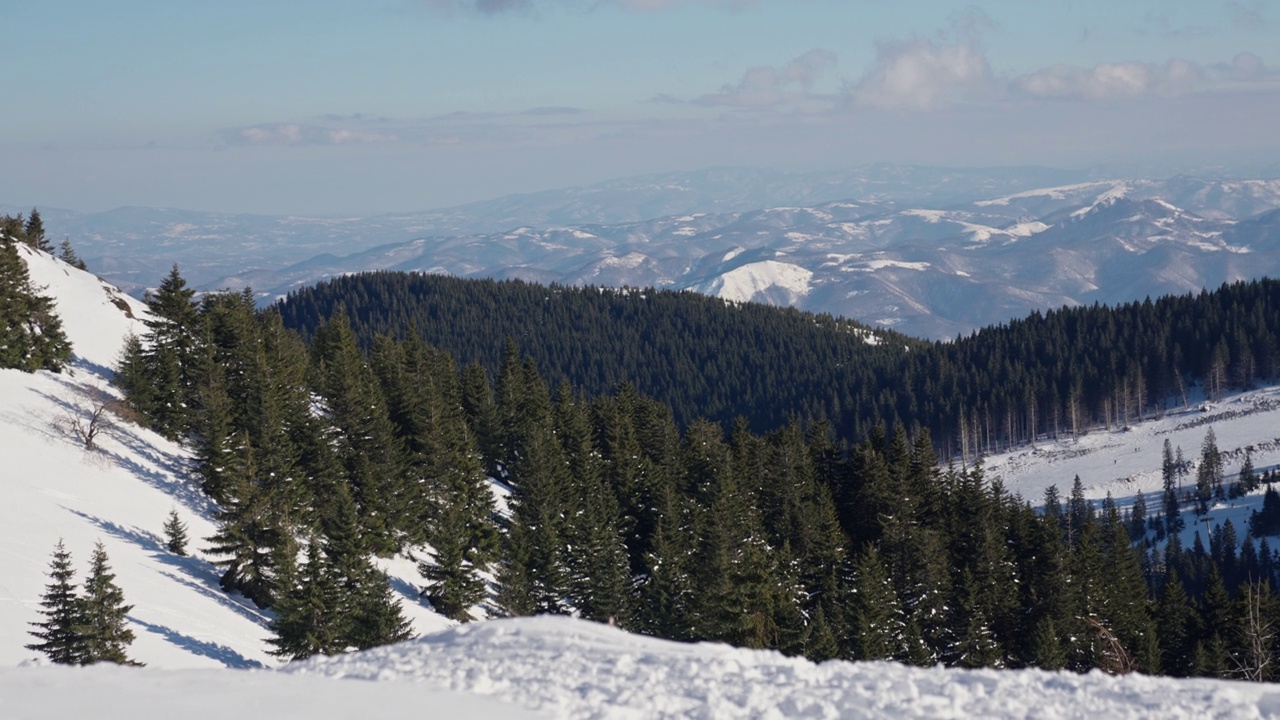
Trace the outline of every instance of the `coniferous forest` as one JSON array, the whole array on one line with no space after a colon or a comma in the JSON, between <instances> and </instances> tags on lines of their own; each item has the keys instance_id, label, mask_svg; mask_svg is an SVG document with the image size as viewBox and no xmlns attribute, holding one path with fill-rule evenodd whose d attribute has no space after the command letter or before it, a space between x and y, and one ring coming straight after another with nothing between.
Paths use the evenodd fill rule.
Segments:
<instances>
[{"instance_id":1,"label":"coniferous forest","mask_svg":"<svg viewBox=\"0 0 1280 720\"><path fill-rule=\"evenodd\" d=\"M826 419L840 440L865 440L875 426L927 427L944 454L968 460L1040 437L1077 434L1092 426L1122 426L1159 410L1172 399L1185 400L1189 383L1201 381L1211 397L1280 374L1280 282L1265 280L1227 285L1216 290L1108 307L1076 307L1039 313L947 342L928 343L842 319L753 304L739 305L691 293L538 286L516 281L465 280L431 275L384 272L341 277L293 293L277 306L285 324L309 338L332 313L344 310L362 347L369 348L380 333L400 338L414 333L466 364L479 363L491 373L498 373L508 339L535 360L553 386L563 381L593 396L612 392L622 380L671 408L681 428L702 417L725 425L743 417L754 432L766 432L795 418L805 423Z\"/></svg>"},{"instance_id":2,"label":"coniferous forest","mask_svg":"<svg viewBox=\"0 0 1280 720\"><path fill-rule=\"evenodd\" d=\"M250 292L195 296L175 267L148 302L154 315L144 336L128 342L116 376L138 416L155 430L192 444L200 487L218 503L220 531L201 545L219 559L223 586L274 610L273 651L289 659L398 641L409 634L399 603L372 558L408 551L420 562L422 596L442 613L465 622L479 604L496 614L571 613L660 637L772 648L812 658L893 659L916 665L1059 668L1267 679L1275 663L1270 629L1280 615L1274 592L1280 561L1259 531L1237 553L1237 530L1227 525L1189 548L1152 542L1176 526L1186 500L1164 496L1160 512L1088 502L1078 481L1066 494L1027 499L1012 496L962 457L1034 433L1082 431L1090 423L1127 421L1158 408L1165 396L1202 377L1212 390L1272 374L1276 286L1268 280L1115 309L1098 307L1049 313L945 344L865 345L852 323L694 298L676 342L688 346L671 388L694 382L698 364L742 348L741 366L728 362L723 380L744 400L719 417L687 404L682 414L625 379L605 389L574 385L569 369L544 370L500 320L447 315L457 334L501 348L492 369L423 341L427 322L388 300L405 327L386 328L369 319L374 303L335 295L331 313L309 310L306 338L286 328L285 313L304 306L301 292L282 307L257 311ZM844 358L847 370L830 367L838 412L823 420L823 402L778 408L782 421L761 429L773 416L718 422L790 382L788 363L768 364L769 377L749 377L745 358L757 347L805 356L802 325L853 338L872 360L856 365L832 342L814 351ZM638 305L628 294L480 282L483 294L515 288L549 307L568 297L573 309L546 312L626 326L583 298ZM728 324L723 347L697 347L697 328L740 310L772 322ZM580 356L628 368L636 361L613 338L600 341L617 353ZM934 427L968 437L935 443ZM537 333L574 337L549 321ZM1208 492L1222 492L1222 478L1206 478ZM676 305L684 297L645 293ZM370 283L402 282L379 274Z\"/></svg>"}]
</instances>

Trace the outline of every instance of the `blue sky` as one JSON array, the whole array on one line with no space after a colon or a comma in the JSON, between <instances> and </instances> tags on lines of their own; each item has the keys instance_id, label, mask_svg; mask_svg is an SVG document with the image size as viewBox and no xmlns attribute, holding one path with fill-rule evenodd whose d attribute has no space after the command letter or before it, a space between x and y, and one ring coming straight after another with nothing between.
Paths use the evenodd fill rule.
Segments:
<instances>
[{"instance_id":1,"label":"blue sky","mask_svg":"<svg viewBox=\"0 0 1280 720\"><path fill-rule=\"evenodd\" d=\"M730 164L822 171L878 162L960 166L1035 165L1235 168L1280 160L1280 1L992 0L978 3L873 0L353 0L178 2L171 0L2 0L0 22L6 28L0 77L10 100L0 112L0 204L58 206L88 211L135 204L237 212L335 214L412 210L632 175Z\"/></svg>"}]
</instances>

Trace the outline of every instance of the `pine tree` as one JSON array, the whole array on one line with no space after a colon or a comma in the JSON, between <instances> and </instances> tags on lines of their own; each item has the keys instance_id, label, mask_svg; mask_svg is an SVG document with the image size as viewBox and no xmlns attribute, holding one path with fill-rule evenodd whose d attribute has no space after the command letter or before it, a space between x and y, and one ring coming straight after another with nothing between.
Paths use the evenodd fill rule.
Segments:
<instances>
[{"instance_id":1,"label":"pine tree","mask_svg":"<svg viewBox=\"0 0 1280 720\"><path fill-rule=\"evenodd\" d=\"M381 387L360 350L345 313L339 312L317 332L313 347L318 390L334 432L333 438L370 550L379 554L391 554L401 548L410 534L418 532L420 525L413 498L408 494L402 444L396 436Z\"/></svg>"},{"instance_id":2,"label":"pine tree","mask_svg":"<svg viewBox=\"0 0 1280 720\"><path fill-rule=\"evenodd\" d=\"M1183 523L1181 516L1176 484L1178 475L1178 467L1172 449L1170 440L1166 438L1163 444L1162 474L1163 484L1162 504L1164 515L1166 533L1172 534L1176 533L1181 530Z\"/></svg>"},{"instance_id":3,"label":"pine tree","mask_svg":"<svg viewBox=\"0 0 1280 720\"><path fill-rule=\"evenodd\" d=\"M370 566L350 599L350 612L347 642L360 650L406 641L413 637L412 624L404 617L401 603L391 588L386 574Z\"/></svg>"},{"instance_id":4,"label":"pine tree","mask_svg":"<svg viewBox=\"0 0 1280 720\"><path fill-rule=\"evenodd\" d=\"M1035 666L1045 670L1055 671L1063 669L1067 665L1068 658L1051 618L1044 617L1036 624L1033 640L1033 655L1032 662Z\"/></svg>"},{"instance_id":5,"label":"pine tree","mask_svg":"<svg viewBox=\"0 0 1280 720\"><path fill-rule=\"evenodd\" d=\"M169 551L180 556L186 556L186 545L188 541L187 529L186 525L179 517L176 509L172 509L163 527L166 542L166 546Z\"/></svg>"},{"instance_id":6,"label":"pine tree","mask_svg":"<svg viewBox=\"0 0 1280 720\"><path fill-rule=\"evenodd\" d=\"M70 554L60 539L54 550L49 573L50 581L41 599L42 613L45 617L45 621L30 623L38 629L29 632L41 642L25 645L27 649L44 653L52 662L60 664L84 664L89 656L89 647L81 631L85 623L84 609L76 590Z\"/></svg>"},{"instance_id":7,"label":"pine tree","mask_svg":"<svg viewBox=\"0 0 1280 720\"><path fill-rule=\"evenodd\" d=\"M218 532L207 539L211 546L205 552L221 557L213 563L223 570L219 585L227 592L239 591L261 608L272 607L274 595L274 563L277 549L285 534L281 526L287 518L270 512L270 499L257 482L257 469L252 448L242 437L237 451L231 456L236 465L229 474L233 483L224 504L214 514L220 525Z\"/></svg>"},{"instance_id":8,"label":"pine tree","mask_svg":"<svg viewBox=\"0 0 1280 720\"><path fill-rule=\"evenodd\" d=\"M1221 456L1216 443L1216 438L1212 426L1207 431L1202 444L1202 451L1200 463L1197 469L1197 476L1196 489L1198 504L1198 512L1202 515L1207 513L1210 501L1212 497L1222 498L1223 464Z\"/></svg>"},{"instance_id":9,"label":"pine tree","mask_svg":"<svg viewBox=\"0 0 1280 720\"><path fill-rule=\"evenodd\" d=\"M9 237L0 237L0 368L14 368L27 372L44 369L59 373L71 358L71 345L64 333L52 299L43 295L32 285L26 264L18 249L16 241Z\"/></svg>"},{"instance_id":10,"label":"pine tree","mask_svg":"<svg viewBox=\"0 0 1280 720\"><path fill-rule=\"evenodd\" d=\"M69 238L64 238L60 245L59 257L62 261L81 270L87 270L86 263L77 255L70 242Z\"/></svg>"},{"instance_id":11,"label":"pine tree","mask_svg":"<svg viewBox=\"0 0 1280 720\"><path fill-rule=\"evenodd\" d=\"M45 232L42 219L37 209L33 208L28 217L24 229L25 241L32 247L45 252L52 253L52 247L47 238Z\"/></svg>"},{"instance_id":12,"label":"pine tree","mask_svg":"<svg viewBox=\"0 0 1280 720\"><path fill-rule=\"evenodd\" d=\"M902 611L879 553L872 546L862 553L856 562L852 597L856 652L855 658L861 660L886 660L900 658L906 644L904 640L905 628Z\"/></svg>"},{"instance_id":13,"label":"pine tree","mask_svg":"<svg viewBox=\"0 0 1280 720\"><path fill-rule=\"evenodd\" d=\"M81 626L76 630L84 637L85 651L83 663L109 662L133 665L139 664L128 659L125 651L135 638L133 631L126 626L127 615L133 606L125 604L123 593L115 583L103 545L99 542L95 547L81 600Z\"/></svg>"},{"instance_id":14,"label":"pine tree","mask_svg":"<svg viewBox=\"0 0 1280 720\"><path fill-rule=\"evenodd\" d=\"M300 575L296 570L281 572L281 585L275 607L276 615L269 625L274 635L266 641L272 646L270 654L290 660L297 660L317 655L334 655L346 649L343 626L348 619L343 610L344 597L331 572L318 538L313 537L308 544L306 564ZM281 566L287 567L287 563L279 562Z\"/></svg>"},{"instance_id":15,"label":"pine tree","mask_svg":"<svg viewBox=\"0 0 1280 720\"><path fill-rule=\"evenodd\" d=\"M148 295L147 304L152 316L145 320L148 330L142 339L143 352L142 361L143 371L151 390L144 406L131 402L146 418L152 428L169 438L176 439L190 429L191 414L198 405L197 389L200 368L204 366L200 356L200 320L194 298L195 290L188 287L176 264L153 295Z\"/></svg>"}]
</instances>

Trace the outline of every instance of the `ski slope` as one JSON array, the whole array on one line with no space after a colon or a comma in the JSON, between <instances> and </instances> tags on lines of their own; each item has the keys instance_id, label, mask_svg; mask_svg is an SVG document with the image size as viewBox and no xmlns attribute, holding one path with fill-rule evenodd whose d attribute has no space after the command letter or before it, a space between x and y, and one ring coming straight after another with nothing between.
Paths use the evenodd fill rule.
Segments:
<instances>
[{"instance_id":1,"label":"ski slope","mask_svg":"<svg viewBox=\"0 0 1280 720\"><path fill-rule=\"evenodd\" d=\"M83 717L129 720L224 718L231 714L315 720L415 716L490 718L558 717L579 718L855 718L988 717L992 718L1261 717L1280 716L1280 687L1219 681L1047 673L903 668L891 663L814 663L769 652L656 640L571 618L524 618L455 626L418 601L413 563L404 557L386 564L420 639L400 645L284 666L266 653L267 615L217 587L218 572L199 551L214 528L210 506L189 478L187 450L123 421L101 439L97 451L85 451L65 425L97 398L112 396L108 372L127 332L140 332L145 308L97 279L44 255L23 249L34 281L54 297L76 354L70 373L0 371L0 618L0 719ZM82 579L94 542L103 541L128 603L136 639L129 653L146 668L49 666L25 648L44 587L50 552L61 537ZM1130 436L1095 433L1074 446L1095 449L1050 463L1051 448L991 460L989 467L1030 490L1061 480L1061 472L1096 467L1135 476L1134 488L1150 483L1147 450L1124 455ZM160 528L171 508L188 524L193 557L177 557L164 550ZM1200 429L1188 428L1180 441L1190 457L1198 446ZM1101 477L1089 492L1103 493L1111 476ZM1230 434L1225 424L1218 431L1224 447Z\"/></svg>"}]
</instances>

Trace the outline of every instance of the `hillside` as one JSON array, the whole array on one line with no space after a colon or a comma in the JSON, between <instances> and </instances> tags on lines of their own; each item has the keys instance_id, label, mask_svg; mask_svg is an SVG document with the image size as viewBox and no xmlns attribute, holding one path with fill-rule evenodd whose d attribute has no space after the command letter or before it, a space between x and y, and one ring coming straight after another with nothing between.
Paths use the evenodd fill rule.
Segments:
<instances>
[{"instance_id":1,"label":"hillside","mask_svg":"<svg viewBox=\"0 0 1280 720\"><path fill-rule=\"evenodd\" d=\"M132 609L129 620L138 637L130 653L150 666L145 669L33 667L0 669L0 716L18 719L84 715L108 718L225 717L229 693L237 704L279 717L336 718L356 714L401 715L428 707L444 714L502 718L546 714L558 717L885 717L935 717L939 714L992 717L1144 717L1263 716L1277 711L1280 700L1269 686L1217 681L1052 673L910 669L891 663L810 662L769 652L662 641L568 618L532 618L487 622L455 628L414 601L412 570L392 562L405 605L423 638L402 645L292 665L283 673L242 669L277 665L264 651L265 617L249 603L218 590L216 572L199 556L179 559L162 550L158 528L168 510L176 507L196 539L211 532L210 507L187 478L188 452L151 433L122 424L101 441L101 451L86 453L55 426L76 408L79 387L109 389L106 374L124 334L136 330L144 309L95 278L23 249L34 280L56 299L76 351L73 371L62 375L0 371L0 447L4 451L6 503L0 515L5 551L0 557L0 666L28 662L26 623L35 618L50 548L61 536L81 567L94 540L103 540Z\"/></svg>"},{"instance_id":2,"label":"hillside","mask_svg":"<svg viewBox=\"0 0 1280 720\"><path fill-rule=\"evenodd\" d=\"M757 433L776 428L792 418L829 420L841 440L859 441L877 424L927 427L946 457L973 456L1064 428L1111 424L1165 404L1189 383L1213 376L1215 392L1280 375L1280 282L1265 280L1221 286L1215 290L1120 305L1065 308L993 326L951 342L928 343L840 318L751 303L731 303L691 293L563 287L381 271L338 278L295 292L277 306L286 324L309 338L329 315L343 307L366 349L380 333L401 338L417 332L425 342L451 353L461 364L479 363L496 379L508 340L533 359L554 387L563 381L591 396L613 392L622 380L671 407L680 425L704 417L727 426L741 416Z\"/></svg>"},{"instance_id":3,"label":"hillside","mask_svg":"<svg viewBox=\"0 0 1280 720\"><path fill-rule=\"evenodd\" d=\"M366 349L380 333L405 338L415 327L425 341L455 356L460 363L479 363L497 378L508 339L534 360L553 387L564 381L592 396L613 392L624 381L671 407L680 425L702 417L726 424L741 416L758 432L777 427L794 415L806 418L834 416L843 399L833 382L847 377L848 368L878 368L894 364L907 349L923 350L927 344L891 331L874 329L857 322L758 304L729 302L692 293L630 289L547 287L519 281L501 282L390 272L338 278L294 293L277 307L286 325L309 339L324 320L343 307Z\"/></svg>"},{"instance_id":4,"label":"hillside","mask_svg":"<svg viewBox=\"0 0 1280 720\"><path fill-rule=\"evenodd\" d=\"M0 567L0 665L13 665L36 655L22 647L31 641L28 623L39 619L37 609L52 548L61 537L72 554L78 576L82 578L95 541L102 541L128 601L136 606L130 616L137 639L132 650L135 659L163 668L252 667L277 664L266 652L267 617L245 599L224 594L218 587L218 573L200 550L214 530L211 505L191 481L188 450L134 425L119 420L98 440L96 450L87 452L67 426L72 417L85 418L95 405L117 397L109 377L125 335L141 332L145 306L97 278L19 244L34 283L55 299L76 356L65 374L0 370L0 452L4 459L0 477L6 500L0 507L0 525L5 535ZM402 560L391 567L403 576L404 604L421 633L446 626L450 623L418 603L412 587L418 580L412 563ZM191 557L177 557L164 550L160 528L171 509L176 509L189 528Z\"/></svg>"}]
</instances>

